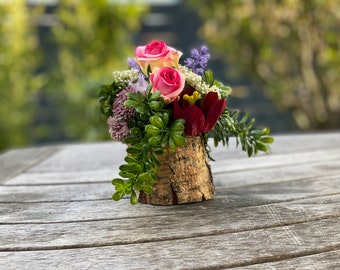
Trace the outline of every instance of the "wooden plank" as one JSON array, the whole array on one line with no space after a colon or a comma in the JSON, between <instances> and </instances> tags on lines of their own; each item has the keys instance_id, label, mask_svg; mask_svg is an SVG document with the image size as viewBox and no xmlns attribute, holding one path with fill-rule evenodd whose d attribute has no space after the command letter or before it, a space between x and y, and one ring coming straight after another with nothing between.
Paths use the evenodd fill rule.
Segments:
<instances>
[{"instance_id":1,"label":"wooden plank","mask_svg":"<svg viewBox=\"0 0 340 270\"><path fill-rule=\"evenodd\" d=\"M106 142L105 143L95 144L73 145L67 146L57 154L45 161L30 169L27 173L18 175L11 181L6 183L10 185L19 184L43 184L41 178L47 182L56 183L62 183L70 179L74 179L74 181L79 183L87 181L94 182L102 182L117 176L119 164L123 163L125 147L122 143ZM307 151L291 154L284 154L277 152L272 155L262 155L248 159L242 151L230 151L219 146L218 148L213 148L212 155L218 160L215 162L211 162L212 170L216 174L250 170L272 167L292 165L298 166L302 163L308 163L324 162L324 167L328 163L340 160L340 152L336 149L326 149ZM6 163L11 164L10 158ZM121 153L115 156L114 153ZM316 136L306 136L314 138ZM330 137L334 140L334 136ZM59 177L60 181L56 181Z\"/></svg>"},{"instance_id":2,"label":"wooden plank","mask_svg":"<svg viewBox=\"0 0 340 270\"><path fill-rule=\"evenodd\" d=\"M244 165L238 165L240 162L233 161L226 165L224 161L218 162L212 162L211 166L214 177L214 181L217 186L221 185L230 187L258 183L282 181L292 180L302 176L305 178L321 175L328 175L340 173L340 153L337 149L334 157L331 152L328 160L326 154L322 160L318 160L320 153L314 154L317 159L307 159L303 154L305 164L293 163L298 158L289 158L289 155L286 160L292 160L288 162L279 163L282 156L274 162L271 162L273 158L269 157L259 162L249 162L249 166L246 167L247 162L240 163ZM110 180L118 175L118 165L110 167L112 169L105 169L79 172L37 173L27 173L21 174L5 184L7 185L36 185L72 183L97 183L110 182ZM225 180L224 174L234 181ZM269 164L267 168L259 164ZM256 168L256 173L253 172Z\"/></svg>"},{"instance_id":3,"label":"wooden plank","mask_svg":"<svg viewBox=\"0 0 340 270\"><path fill-rule=\"evenodd\" d=\"M211 163L212 170L216 173L222 173L228 171L239 171L259 169L271 167L277 167L289 165L296 165L305 164L311 162L323 162L326 164L331 161L338 160L340 159L340 153L339 149L335 149L331 150L322 150L310 152L295 153L285 154L280 154L264 155L248 158L249 157L244 157L236 159L227 159L221 158L215 162Z\"/></svg>"},{"instance_id":4,"label":"wooden plank","mask_svg":"<svg viewBox=\"0 0 340 270\"><path fill-rule=\"evenodd\" d=\"M84 172L105 169L103 170L109 169L117 165L122 163L125 156L125 146L120 143L100 143L76 144L70 145L65 148L52 157L38 164L27 172L40 173L46 172L50 173L59 172L57 173L72 172Z\"/></svg>"},{"instance_id":5,"label":"wooden plank","mask_svg":"<svg viewBox=\"0 0 340 270\"><path fill-rule=\"evenodd\" d=\"M193 215L199 212L208 212L216 213L244 207L259 206L269 204L279 203L302 204L315 204L317 199L319 204L331 204L338 203L339 195L326 196L301 200L297 198L292 198L292 195L282 196L280 200L274 200L272 194L267 194L265 186L261 197L258 195L250 195L246 193L236 192L221 196L217 195L215 199L201 203L166 207L140 204L132 207L127 200L123 200L116 202L109 200L87 201L59 202L35 203L0 203L0 224L15 224L38 223L55 223L102 220L123 219L142 217L159 216L179 215L185 213L189 213Z\"/></svg>"},{"instance_id":6,"label":"wooden plank","mask_svg":"<svg viewBox=\"0 0 340 270\"><path fill-rule=\"evenodd\" d=\"M282 135L278 134L274 134L275 141L271 146L273 155L280 154L311 152L322 150L340 149L340 133L338 132L333 133L306 133L288 134ZM220 145L219 147L215 148L212 141L209 141L212 151L212 155L214 159L219 160L222 158L228 159L232 159L245 158L246 154L242 151L241 151L240 147L236 148L235 138L230 138L230 143L229 147L223 147ZM266 155L260 152L259 156L264 156Z\"/></svg>"},{"instance_id":7,"label":"wooden plank","mask_svg":"<svg viewBox=\"0 0 340 270\"><path fill-rule=\"evenodd\" d=\"M24 186L0 186L0 202L42 202L65 201L96 200L110 199L114 191L114 187L109 183L78 184L58 185ZM268 196L268 194L262 194L263 190L272 194L271 198L274 200L286 199L290 197L295 198L303 198L307 196L328 195L339 192L340 183L340 179L337 175L323 176L318 176L308 179L301 179L284 182L269 183L247 187L229 188L227 184L225 188L221 188L223 183L229 181L234 181L234 179L229 180L227 174L224 179L220 179L221 185L216 194L229 196L234 193L242 193L251 196L257 195L262 192L259 196Z\"/></svg>"},{"instance_id":8,"label":"wooden plank","mask_svg":"<svg viewBox=\"0 0 340 270\"><path fill-rule=\"evenodd\" d=\"M95 200L110 199L114 191L114 188L109 181L108 183L103 184L99 183L91 184L80 184L58 185L27 186L0 186L0 202L43 202L64 201Z\"/></svg>"},{"instance_id":9,"label":"wooden plank","mask_svg":"<svg viewBox=\"0 0 340 270\"><path fill-rule=\"evenodd\" d=\"M317 160L306 162L306 164L281 164L278 169L278 166L252 169L251 168L242 170L234 170L233 163L227 166L223 166L218 162L211 162L214 178L215 186L221 186L235 187L245 185L282 181L289 181L302 178L307 178L315 176L323 176L336 174L340 174L340 152L338 157L333 160L331 159L326 162L325 160ZM91 171L71 172L43 173L24 173L17 176L6 182L5 185L35 185L81 183L107 183L112 179L119 176L118 164L110 169L104 169ZM226 179L232 179L232 181L226 181Z\"/></svg>"},{"instance_id":10,"label":"wooden plank","mask_svg":"<svg viewBox=\"0 0 340 270\"><path fill-rule=\"evenodd\" d=\"M28 172L46 172L50 173L57 172L70 172L89 171L92 169L110 169L118 164L122 163L125 155L125 147L122 143L110 142L102 142L104 143L71 145L65 146L44 147L21 149L16 149L0 155L0 173L1 179L8 177L3 174L13 175L17 174L41 161L39 158L50 155L59 149L64 148L61 152L52 157L41 164L34 167ZM257 163L265 164L272 156L277 154L307 152L312 154L316 157L323 158L314 150L318 150L329 159L334 151L328 152L328 150L340 147L340 133L328 133L326 134L296 134L288 136L275 136L277 142L273 144L273 155L267 156L260 155L261 159L257 159ZM212 154L218 161L222 159L237 159L241 158L248 161L246 163L251 162L255 158L247 159L246 154L239 149L235 149L235 139L231 138L230 149L226 149L221 146L217 148L212 147ZM225 163L223 167L231 164ZM301 156L302 160L306 153Z\"/></svg>"},{"instance_id":11,"label":"wooden plank","mask_svg":"<svg viewBox=\"0 0 340 270\"><path fill-rule=\"evenodd\" d=\"M0 236L2 240L0 251L8 251L53 249L79 247L83 247L130 244L152 241L156 242L174 239L183 239L202 236L216 235L222 233L233 233L243 231L261 229L309 222L322 219L340 216L340 195L337 195L337 202L328 203L322 198L316 198L306 204L303 200L298 203L285 203L238 208L236 209L226 208L220 200L220 205L215 205L215 210L208 207L203 212L184 207L180 213L167 215L165 209L162 215L157 215L144 211L145 216L121 218L108 219L106 216L99 220L39 224L35 223L29 224L6 224L0 225ZM13 235L7 235L10 230L15 231ZM287 231L287 237L294 237ZM166 230L162 229L166 223ZM335 229L340 232L340 227Z\"/></svg>"},{"instance_id":12,"label":"wooden plank","mask_svg":"<svg viewBox=\"0 0 340 270\"><path fill-rule=\"evenodd\" d=\"M336 148L340 147L340 131L335 131L333 132L323 132L313 133L303 132L287 134L274 134L275 141L273 144L273 149L277 149L281 152L298 152L303 151L301 152L307 151L325 149L325 148L329 149Z\"/></svg>"},{"instance_id":13,"label":"wooden plank","mask_svg":"<svg viewBox=\"0 0 340 270\"><path fill-rule=\"evenodd\" d=\"M245 266L233 268L233 269L238 270L244 269L245 270L269 269L290 269L309 270L313 269L317 270L324 269L330 270L331 269L340 269L340 250L338 250L316 254L299 257L295 258L260 264L256 264L249 266Z\"/></svg>"},{"instance_id":14,"label":"wooden plank","mask_svg":"<svg viewBox=\"0 0 340 270\"><path fill-rule=\"evenodd\" d=\"M62 146L56 146L52 147L43 147L20 149L14 149L4 153L4 154L0 155L0 184L1 184L8 180L12 177L27 170L31 167L37 164L43 160L51 156L62 148Z\"/></svg>"},{"instance_id":15,"label":"wooden plank","mask_svg":"<svg viewBox=\"0 0 340 270\"><path fill-rule=\"evenodd\" d=\"M216 187L222 186L226 188L233 188L248 185L252 185L269 183L293 181L319 177L326 177L340 174L340 158L336 160L331 160L326 163L325 161L306 162L306 164L301 164L283 165L279 167L260 168L249 170L223 172L221 168L220 171L213 169L213 179Z\"/></svg>"},{"instance_id":16,"label":"wooden plank","mask_svg":"<svg viewBox=\"0 0 340 270\"><path fill-rule=\"evenodd\" d=\"M168 240L156 242L146 242L126 245L122 244L118 245L98 246L90 248L79 248L75 246L71 249L11 252L0 252L0 265L7 265L9 269L18 267L18 262L30 269L61 268L59 269L72 268L82 269L94 267L98 269L112 268L117 269L218 269L230 267L243 266L287 259L333 251L340 249L340 233L338 225L340 221L340 217L295 224L287 226L229 233L221 232L215 235L193 237L184 239ZM323 265L314 265L318 270ZM164 232L168 226L163 223ZM116 229L112 226L112 232Z\"/></svg>"},{"instance_id":17,"label":"wooden plank","mask_svg":"<svg viewBox=\"0 0 340 270\"><path fill-rule=\"evenodd\" d=\"M20 185L47 185L64 184L97 183L106 183L111 182L112 179L119 176L118 166L116 166L116 170L112 169L105 169L89 171L73 172L43 173L24 173L12 178L11 180L6 182L5 185L11 186ZM114 168L114 166L111 167Z\"/></svg>"}]
</instances>

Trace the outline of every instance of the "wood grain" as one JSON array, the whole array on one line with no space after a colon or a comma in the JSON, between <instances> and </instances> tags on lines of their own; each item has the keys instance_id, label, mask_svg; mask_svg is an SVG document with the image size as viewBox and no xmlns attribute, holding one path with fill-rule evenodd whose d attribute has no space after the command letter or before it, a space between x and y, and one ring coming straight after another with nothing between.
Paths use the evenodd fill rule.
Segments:
<instances>
[{"instance_id":1,"label":"wood grain","mask_svg":"<svg viewBox=\"0 0 340 270\"><path fill-rule=\"evenodd\" d=\"M278 135L272 148L273 154L249 158L235 146L235 140L231 140L229 150L222 147L213 148L212 155L218 160L211 163L216 190L216 198L205 202L172 206L130 205L127 198L117 202L110 200L114 190L110 180L118 174L118 168L125 155L125 146L110 142L83 144L76 144L13 150L0 155L0 253L0 269L225 269L340 269L340 150L340 132L331 133Z\"/></svg>"},{"instance_id":2,"label":"wood grain","mask_svg":"<svg viewBox=\"0 0 340 270\"><path fill-rule=\"evenodd\" d=\"M142 215L135 217L128 216L124 218L102 216L99 220L89 216L82 220L68 222L62 221L58 223L54 222L41 224L37 223L23 224L0 224L0 239L6 239L7 232L11 230L16 232L14 236L1 244L0 251L13 250L33 250L63 248L70 248L75 246L84 247L129 244L145 242L158 242L173 239L184 239L194 237L261 229L309 222L317 220L336 217L340 216L335 210L340 209L340 195L336 195L331 203L329 197L327 204L325 199L316 198L312 200L301 200L297 202L270 204L238 208L224 208L220 200L200 211L183 209L181 215L175 214L167 214L166 209L161 213L157 211L142 211ZM294 234L287 230L286 235L294 240ZM166 230L162 229L166 223ZM124 232L129 232L127 237ZM30 234L26 235L29 230ZM120 226L123 222L124 226Z\"/></svg>"},{"instance_id":3,"label":"wood grain","mask_svg":"<svg viewBox=\"0 0 340 270\"><path fill-rule=\"evenodd\" d=\"M243 266L287 259L332 251L340 249L340 233L333 228L340 222L340 218L333 218L286 226L230 233L225 233L181 239L142 243L101 246L89 248L83 248L75 246L70 249L20 252L0 252L0 265L6 265L10 268L16 267L18 260L27 267L44 269L53 267L78 269L87 268L104 269L110 267L117 269L219 269L229 267Z\"/></svg>"},{"instance_id":4,"label":"wood grain","mask_svg":"<svg viewBox=\"0 0 340 270\"><path fill-rule=\"evenodd\" d=\"M17 149L10 150L1 155L0 156L0 184L1 184L15 176L27 170L46 158L52 155L59 150L63 146L56 146L54 147L41 147L37 148Z\"/></svg>"}]
</instances>

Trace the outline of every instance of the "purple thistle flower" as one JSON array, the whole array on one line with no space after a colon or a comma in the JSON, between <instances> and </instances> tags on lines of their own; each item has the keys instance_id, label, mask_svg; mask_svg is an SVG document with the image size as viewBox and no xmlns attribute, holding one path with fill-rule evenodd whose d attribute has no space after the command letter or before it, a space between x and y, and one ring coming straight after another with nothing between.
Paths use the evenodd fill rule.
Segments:
<instances>
[{"instance_id":1,"label":"purple thistle flower","mask_svg":"<svg viewBox=\"0 0 340 270\"><path fill-rule=\"evenodd\" d=\"M195 73L199 75L202 75L208 63L208 61L210 57L210 55L206 46L201 46L201 48L199 52L197 49L192 49L191 52L191 57L186 59L184 62L186 67L190 68Z\"/></svg>"},{"instance_id":2,"label":"purple thistle flower","mask_svg":"<svg viewBox=\"0 0 340 270\"><path fill-rule=\"evenodd\" d=\"M109 127L109 132L113 140L119 141L123 142L125 138L126 138L131 135L127 122L123 121L118 118L114 116L108 118L107 123Z\"/></svg>"},{"instance_id":3,"label":"purple thistle flower","mask_svg":"<svg viewBox=\"0 0 340 270\"><path fill-rule=\"evenodd\" d=\"M135 115L135 110L132 108L128 108L124 106L124 103L127 99L127 95L125 95L129 92L134 92L136 91L132 91L131 87L129 88L127 88L118 93L113 104L113 114L114 116L123 120L129 121L133 119Z\"/></svg>"},{"instance_id":4,"label":"purple thistle flower","mask_svg":"<svg viewBox=\"0 0 340 270\"><path fill-rule=\"evenodd\" d=\"M123 142L125 138L127 138L131 133L129 127L129 122L133 121L137 116L136 111L132 108L128 108L124 106L124 103L127 99L127 92L137 92L131 87L129 87L124 90L118 93L113 104L113 116L107 119L107 123L109 127L109 132L113 140L115 140Z\"/></svg>"}]
</instances>

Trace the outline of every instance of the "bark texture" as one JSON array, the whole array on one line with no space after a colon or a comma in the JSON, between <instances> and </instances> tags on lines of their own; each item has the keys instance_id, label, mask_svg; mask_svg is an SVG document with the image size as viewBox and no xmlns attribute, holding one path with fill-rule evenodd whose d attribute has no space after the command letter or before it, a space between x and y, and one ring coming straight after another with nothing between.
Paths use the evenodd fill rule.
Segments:
<instances>
[{"instance_id":1,"label":"bark texture","mask_svg":"<svg viewBox=\"0 0 340 270\"><path fill-rule=\"evenodd\" d=\"M212 176L203 139L199 136L194 137L188 137L186 146L177 148L176 152L169 152L161 156L160 157L161 165L159 169L158 178L157 182L154 185L154 189L153 193L149 194L142 192L139 195L139 202L157 205L171 205L205 201L213 198L214 194L214 188Z\"/></svg>"}]
</instances>

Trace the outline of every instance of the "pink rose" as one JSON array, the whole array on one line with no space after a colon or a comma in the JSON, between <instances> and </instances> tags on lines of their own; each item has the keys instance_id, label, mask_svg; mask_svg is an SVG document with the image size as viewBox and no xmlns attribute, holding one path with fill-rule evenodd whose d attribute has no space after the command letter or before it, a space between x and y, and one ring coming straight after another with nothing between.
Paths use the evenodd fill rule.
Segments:
<instances>
[{"instance_id":1,"label":"pink rose","mask_svg":"<svg viewBox=\"0 0 340 270\"><path fill-rule=\"evenodd\" d=\"M147 74L148 68L149 66L152 72L154 68L169 67L177 67L180 58L183 53L171 47L167 46L165 42L156 40L155 40L144 46L140 46L136 48L136 61L140 66L143 72Z\"/></svg>"},{"instance_id":2,"label":"pink rose","mask_svg":"<svg viewBox=\"0 0 340 270\"><path fill-rule=\"evenodd\" d=\"M165 103L169 103L176 99L183 90L185 83L185 77L180 71L170 67L163 67L156 70L156 72L150 74L150 81L153 85L151 92L153 93L157 91L161 91L161 96L165 99Z\"/></svg>"}]
</instances>

